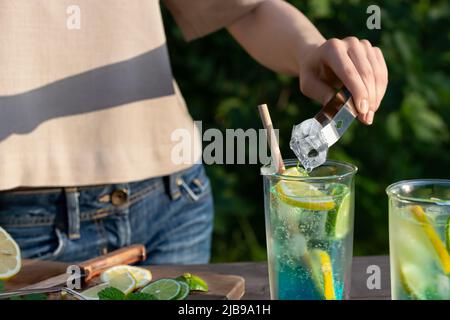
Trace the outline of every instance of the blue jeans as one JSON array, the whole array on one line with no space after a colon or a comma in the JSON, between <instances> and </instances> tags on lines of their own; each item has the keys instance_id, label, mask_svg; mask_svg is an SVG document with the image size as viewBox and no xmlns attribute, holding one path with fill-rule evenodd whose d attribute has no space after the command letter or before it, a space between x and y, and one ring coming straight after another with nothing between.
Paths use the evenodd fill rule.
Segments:
<instances>
[{"instance_id":1,"label":"blue jeans","mask_svg":"<svg viewBox=\"0 0 450 320\"><path fill-rule=\"evenodd\" d=\"M213 214L213 202L209 180L202 165L195 165L189 169L167 176L129 183L75 188L21 189L0 193L0 224L17 242L21 249L23 258L32 258L70 262L79 262L117 249L132 244L140 243L146 246L148 259L144 264L185 264L208 263L210 255Z\"/></svg>"}]
</instances>

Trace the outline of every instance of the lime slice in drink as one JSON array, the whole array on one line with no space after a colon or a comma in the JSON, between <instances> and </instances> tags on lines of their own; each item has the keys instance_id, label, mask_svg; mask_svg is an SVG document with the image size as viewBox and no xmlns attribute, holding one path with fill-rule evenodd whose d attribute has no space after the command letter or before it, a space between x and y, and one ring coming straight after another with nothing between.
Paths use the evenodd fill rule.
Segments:
<instances>
[{"instance_id":1,"label":"lime slice in drink","mask_svg":"<svg viewBox=\"0 0 450 320\"><path fill-rule=\"evenodd\" d=\"M182 300L186 299L189 294L190 290L189 286L186 282L182 281L177 282L180 284L180 291L178 295L173 299L176 300Z\"/></svg>"},{"instance_id":2,"label":"lime slice in drink","mask_svg":"<svg viewBox=\"0 0 450 320\"><path fill-rule=\"evenodd\" d=\"M326 225L327 233L334 238L340 239L344 238L347 234L350 228L350 217L351 197L350 192L347 191L340 202L338 207L328 212L327 222Z\"/></svg>"},{"instance_id":3,"label":"lime slice in drink","mask_svg":"<svg viewBox=\"0 0 450 320\"><path fill-rule=\"evenodd\" d=\"M156 299L161 300L172 300L177 297L181 290L181 286L179 282L172 279L160 279L152 283L151 283L142 289L141 292L153 295Z\"/></svg>"},{"instance_id":4,"label":"lime slice in drink","mask_svg":"<svg viewBox=\"0 0 450 320\"><path fill-rule=\"evenodd\" d=\"M434 275L441 272L439 266L441 265L439 257L427 235L424 231L422 224L415 219L411 211L411 207L403 207L390 217L392 220L390 234L393 252L390 253L397 259L392 268L398 270L399 278L398 280L402 285L406 294L408 294L414 299L424 299L431 295L430 291L435 285L434 277L429 277L430 273ZM392 226L396 226L393 230Z\"/></svg>"},{"instance_id":5,"label":"lime slice in drink","mask_svg":"<svg viewBox=\"0 0 450 320\"><path fill-rule=\"evenodd\" d=\"M342 201L337 212L335 223L335 237L338 238L343 238L347 234L350 227L350 210L351 200L350 193L347 193L342 200Z\"/></svg>"},{"instance_id":6,"label":"lime slice in drink","mask_svg":"<svg viewBox=\"0 0 450 320\"><path fill-rule=\"evenodd\" d=\"M413 264L405 263L400 266L399 274L401 283L405 292L414 300L426 300L426 295L427 287L429 283L425 277L425 272L415 265Z\"/></svg>"},{"instance_id":7,"label":"lime slice in drink","mask_svg":"<svg viewBox=\"0 0 450 320\"><path fill-rule=\"evenodd\" d=\"M281 200L289 205L302 208L309 210L321 211L324 210L328 211L334 208L335 204L332 198L319 190L312 185L301 181L282 180L277 183L276 187L275 187ZM283 172L283 175L295 177L303 177L308 176L299 169L301 168L291 167Z\"/></svg>"},{"instance_id":8,"label":"lime slice in drink","mask_svg":"<svg viewBox=\"0 0 450 320\"><path fill-rule=\"evenodd\" d=\"M333 271L331 261L329 254L325 251L320 249L313 249L310 253L312 272L313 280L315 283L317 288L319 288L321 294L325 300L336 300L336 297L334 288Z\"/></svg>"},{"instance_id":9,"label":"lime slice in drink","mask_svg":"<svg viewBox=\"0 0 450 320\"><path fill-rule=\"evenodd\" d=\"M432 225L429 221L422 207L418 205L411 206L411 211L414 217L421 225L424 231L431 243L439 258L443 271L448 275L450 274L450 255L445 245Z\"/></svg>"}]
</instances>

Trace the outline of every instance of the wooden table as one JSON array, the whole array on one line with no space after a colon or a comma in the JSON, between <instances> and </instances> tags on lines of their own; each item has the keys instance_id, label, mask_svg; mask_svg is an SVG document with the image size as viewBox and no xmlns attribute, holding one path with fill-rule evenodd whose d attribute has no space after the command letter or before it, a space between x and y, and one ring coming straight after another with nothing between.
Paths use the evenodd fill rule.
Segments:
<instances>
[{"instance_id":1,"label":"wooden table","mask_svg":"<svg viewBox=\"0 0 450 320\"><path fill-rule=\"evenodd\" d=\"M390 292L390 283L389 260L388 256L369 256L367 257L354 257L352 268L351 295L351 300L389 300L391 295ZM245 282L246 292L242 299L244 300L261 299L270 299L270 295L268 279L267 262L246 262L242 263L233 263L215 264L199 266L202 270L212 270L223 273L239 275L245 278ZM373 274L373 270L368 273L368 266L378 266L380 269L380 289L368 289L367 284L368 277Z\"/></svg>"},{"instance_id":2,"label":"wooden table","mask_svg":"<svg viewBox=\"0 0 450 320\"><path fill-rule=\"evenodd\" d=\"M370 299L385 300L390 299L390 289L389 260L387 256L369 256L367 257L355 257L353 261L352 272L351 299ZM223 274L239 275L245 279L245 284L246 292L242 299L246 300L259 299L265 300L270 299L267 265L267 262L242 262L238 263L224 263L203 265L189 266L190 272L211 272ZM66 264L52 262L32 261L27 261L24 266L21 276L16 278L10 285L14 285L14 287L19 287L65 272ZM374 271L370 271L369 266L375 266L379 267L381 280L379 289L375 288L369 289L367 285L367 280ZM169 269L174 267L167 266Z\"/></svg>"}]
</instances>

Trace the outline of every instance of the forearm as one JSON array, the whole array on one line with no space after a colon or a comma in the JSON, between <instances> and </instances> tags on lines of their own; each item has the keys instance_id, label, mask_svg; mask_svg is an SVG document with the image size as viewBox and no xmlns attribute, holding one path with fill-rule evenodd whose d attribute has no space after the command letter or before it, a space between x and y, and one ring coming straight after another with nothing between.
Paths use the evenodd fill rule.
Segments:
<instances>
[{"instance_id":1,"label":"forearm","mask_svg":"<svg viewBox=\"0 0 450 320\"><path fill-rule=\"evenodd\" d=\"M269 0L264 2L251 12L234 23L228 29L231 34L250 55L261 64L277 72L294 75L298 75L301 61L304 56L312 49L316 48L324 43L325 39L310 21L298 10L288 3L280 0Z\"/></svg>"}]
</instances>

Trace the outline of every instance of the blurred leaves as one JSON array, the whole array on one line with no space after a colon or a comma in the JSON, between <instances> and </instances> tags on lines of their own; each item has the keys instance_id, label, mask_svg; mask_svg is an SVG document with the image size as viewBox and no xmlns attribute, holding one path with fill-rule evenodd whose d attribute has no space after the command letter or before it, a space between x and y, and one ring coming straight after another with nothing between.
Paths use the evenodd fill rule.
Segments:
<instances>
[{"instance_id":1,"label":"blurred leaves","mask_svg":"<svg viewBox=\"0 0 450 320\"><path fill-rule=\"evenodd\" d=\"M382 48L389 70L389 87L373 126L367 127L358 123L353 125L342 139L330 150L330 158L351 162L359 167L356 183L355 254L382 254L388 252L387 198L385 188L394 181L416 178L450 178L450 79L450 4L447 0L385 1L378 3L381 8L381 30L366 29L367 11L368 2L361 0L294 0L290 2L311 19L327 38L353 36L369 39L373 45ZM203 120L203 130L213 127L225 132L226 128L262 128L255 107L262 102L269 105L275 126L280 129L280 145L285 158L294 157L288 145L293 125L313 116L320 106L300 93L297 79L276 74L263 68L248 56L224 30L191 43L185 43L172 18L164 11L167 35L174 73L195 120ZM206 167L213 185L216 213L213 246L213 261L265 260L265 245L262 179L259 173L259 165L213 165Z\"/></svg>"}]
</instances>

